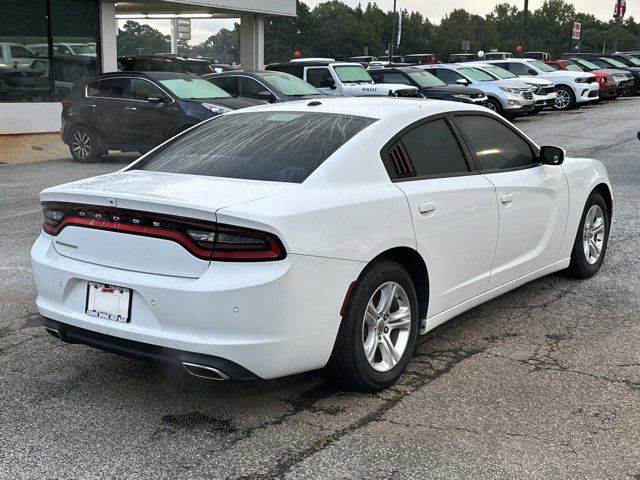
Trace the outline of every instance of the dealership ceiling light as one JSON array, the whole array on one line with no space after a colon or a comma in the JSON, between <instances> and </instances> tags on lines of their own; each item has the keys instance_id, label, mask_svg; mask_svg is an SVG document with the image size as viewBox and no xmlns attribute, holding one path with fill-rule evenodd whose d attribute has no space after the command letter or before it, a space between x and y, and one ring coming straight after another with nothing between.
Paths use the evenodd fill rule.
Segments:
<instances>
[{"instance_id":1,"label":"dealership ceiling light","mask_svg":"<svg viewBox=\"0 0 640 480\"><path fill-rule=\"evenodd\" d=\"M192 19L205 18L212 18L213 14L204 13L182 14L145 14L141 13L139 14L117 14L114 16L118 19L163 19L186 18Z\"/></svg>"}]
</instances>

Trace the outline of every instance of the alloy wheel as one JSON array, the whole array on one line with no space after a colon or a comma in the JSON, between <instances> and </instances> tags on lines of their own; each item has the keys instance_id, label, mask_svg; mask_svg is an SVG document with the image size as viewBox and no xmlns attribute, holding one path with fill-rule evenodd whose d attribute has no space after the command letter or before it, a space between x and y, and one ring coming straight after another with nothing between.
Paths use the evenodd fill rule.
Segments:
<instances>
[{"instance_id":1,"label":"alloy wheel","mask_svg":"<svg viewBox=\"0 0 640 480\"><path fill-rule=\"evenodd\" d=\"M601 255L605 237L605 221L603 211L599 205L593 205L587 213L584 224L583 233L583 248L586 260L591 265L597 263Z\"/></svg>"},{"instance_id":2,"label":"alloy wheel","mask_svg":"<svg viewBox=\"0 0 640 480\"><path fill-rule=\"evenodd\" d=\"M366 359L371 367L378 372L386 372L392 369L401 359L407 347L411 330L411 308L407 294L400 284L394 282L386 282L377 289L369 300L363 320L362 340Z\"/></svg>"},{"instance_id":3,"label":"alloy wheel","mask_svg":"<svg viewBox=\"0 0 640 480\"><path fill-rule=\"evenodd\" d=\"M497 112L497 109L494 103L492 102L487 102L487 103L486 107L491 110L495 112Z\"/></svg>"},{"instance_id":4,"label":"alloy wheel","mask_svg":"<svg viewBox=\"0 0 640 480\"><path fill-rule=\"evenodd\" d=\"M571 102L571 94L565 90L561 89L556 92L556 97L555 104L556 108L563 110L567 108Z\"/></svg>"},{"instance_id":5,"label":"alloy wheel","mask_svg":"<svg viewBox=\"0 0 640 480\"><path fill-rule=\"evenodd\" d=\"M77 156L79 158L83 160L88 158L91 154L93 149L92 142L91 138L87 131L82 129L78 129L74 133L71 146L72 150Z\"/></svg>"}]
</instances>

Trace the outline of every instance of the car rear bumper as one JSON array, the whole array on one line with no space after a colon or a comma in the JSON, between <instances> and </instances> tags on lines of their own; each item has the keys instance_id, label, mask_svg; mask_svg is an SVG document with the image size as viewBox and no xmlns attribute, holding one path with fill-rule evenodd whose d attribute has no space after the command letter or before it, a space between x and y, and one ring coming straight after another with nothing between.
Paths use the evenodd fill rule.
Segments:
<instances>
[{"instance_id":1,"label":"car rear bumper","mask_svg":"<svg viewBox=\"0 0 640 480\"><path fill-rule=\"evenodd\" d=\"M31 249L32 269L38 293L36 304L39 311L44 317L63 325L63 330L76 328L113 338L113 345L122 340L141 343L150 349L163 348L213 357L232 362L261 378L272 378L320 368L328 361L341 320L340 309L349 286L364 265L360 262L290 254L285 260L274 262L248 263L214 262L200 278L193 279L130 271L92 264L63 256L56 251L48 235L42 234ZM126 323L90 316L85 313L88 280L130 288L132 292L130 323ZM80 343L93 342L91 338Z\"/></svg>"}]
</instances>

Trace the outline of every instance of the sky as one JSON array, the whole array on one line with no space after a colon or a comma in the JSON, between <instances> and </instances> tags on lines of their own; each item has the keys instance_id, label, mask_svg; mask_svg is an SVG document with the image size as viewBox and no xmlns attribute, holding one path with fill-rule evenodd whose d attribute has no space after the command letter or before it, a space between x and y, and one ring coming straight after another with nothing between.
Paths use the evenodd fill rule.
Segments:
<instances>
[{"instance_id":1,"label":"sky","mask_svg":"<svg viewBox=\"0 0 640 480\"><path fill-rule=\"evenodd\" d=\"M490 12L497 3L501 3L506 0L449 0L441 1L419 0L397 0L397 8L418 11L435 23L439 22L444 16L456 8L462 8L474 14L484 15ZM232 28L237 19L207 19L205 20L192 20L192 40L190 44L201 43L222 28ZM573 3L577 11L590 13L603 20L610 18L613 12L614 0L574 0ZM147 20L138 22L148 24L166 34L170 34L170 20ZM376 0L377 5L384 10L391 10L393 6L393 0ZM534 10L540 7L544 0L530 0L529 5L530 10ZM312 8L324 0L302 0ZM627 8L627 15L640 15L633 11L633 6L628 3ZM353 7L358 4L360 0L341 0ZM523 9L523 0L509 2ZM120 19L119 25L120 29L125 21ZM368 0L361 0L361 4L365 6Z\"/></svg>"}]
</instances>

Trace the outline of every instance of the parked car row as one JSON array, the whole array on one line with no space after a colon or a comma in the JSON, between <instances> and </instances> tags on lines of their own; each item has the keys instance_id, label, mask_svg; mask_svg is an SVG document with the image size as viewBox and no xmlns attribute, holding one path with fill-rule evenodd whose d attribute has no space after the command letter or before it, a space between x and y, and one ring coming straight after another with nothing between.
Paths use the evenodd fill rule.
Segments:
<instances>
[{"instance_id":1,"label":"parked car row","mask_svg":"<svg viewBox=\"0 0 640 480\"><path fill-rule=\"evenodd\" d=\"M110 150L146 152L180 132L216 115L244 107L303 99L315 100L327 96L375 96L436 99L483 106L509 119L538 113L544 109L566 110L577 106L638 92L636 75L640 76L640 65L633 66L637 59L629 55L618 55L632 65L625 65L612 58L586 55L556 59L513 58L504 52L489 52L498 58L459 63L438 63L425 55L412 57L424 64L401 64L380 62L374 57L353 57L358 62L343 62L328 58L298 58L287 62L270 64L260 71L246 71L222 65L215 74L211 61L164 54L127 56L120 59L122 72L88 77L75 84L72 93L64 99L62 137L77 162L93 162ZM0 95L3 86L0 76Z\"/></svg>"}]
</instances>

